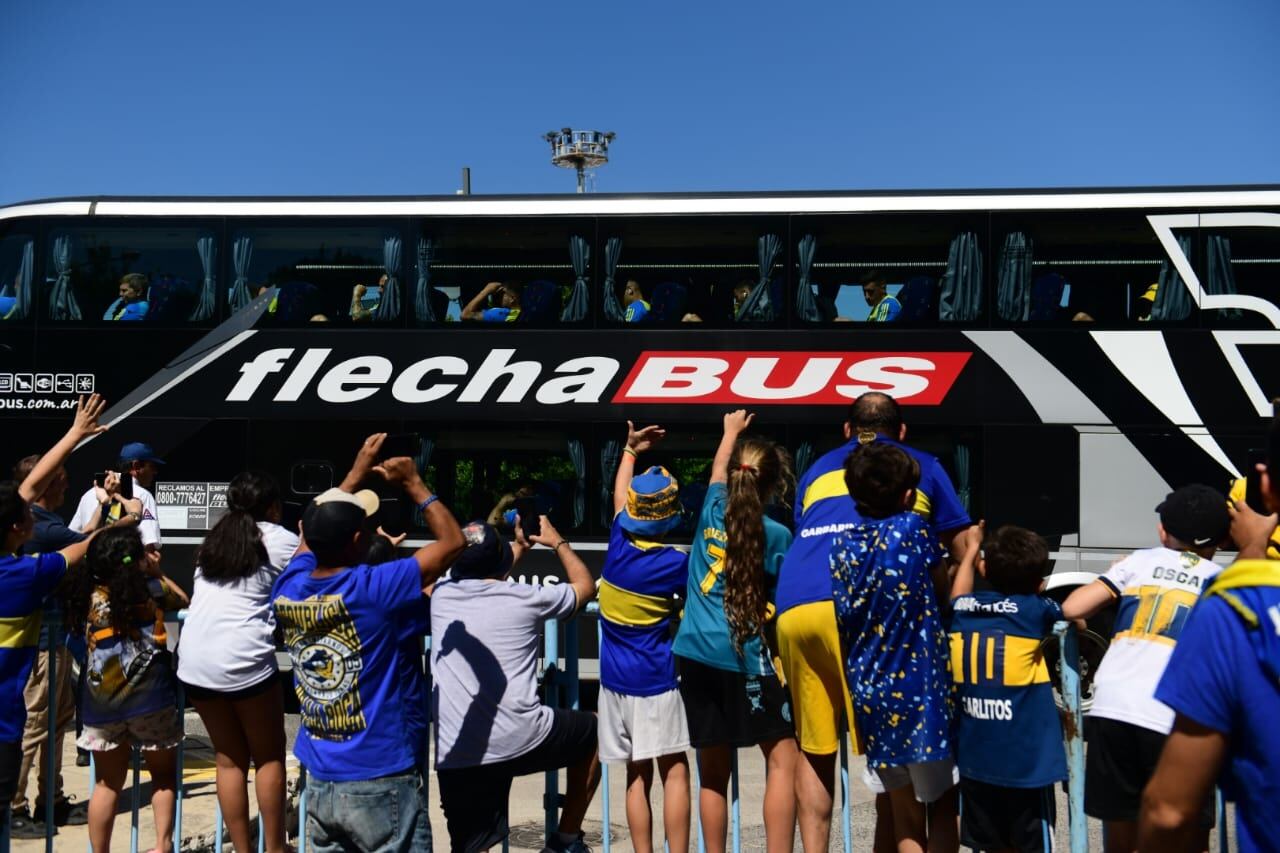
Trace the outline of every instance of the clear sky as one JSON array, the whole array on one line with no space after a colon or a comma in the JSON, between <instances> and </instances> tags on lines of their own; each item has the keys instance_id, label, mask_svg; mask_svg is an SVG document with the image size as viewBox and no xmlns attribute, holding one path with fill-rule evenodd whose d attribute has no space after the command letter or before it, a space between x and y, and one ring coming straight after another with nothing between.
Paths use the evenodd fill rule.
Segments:
<instances>
[{"instance_id":1,"label":"clear sky","mask_svg":"<svg viewBox=\"0 0 1280 853\"><path fill-rule=\"evenodd\" d=\"M54 196L105 194L438 194L457 190L461 166L471 166L475 193L572 192L573 175L551 167L543 132L564 126L617 131L612 162L598 172L599 192L1280 183L1280 4L1273 0L1044 0L783 2L668 0L620 3L226 0L202 2L4 0L0 42L0 203Z\"/></svg>"}]
</instances>

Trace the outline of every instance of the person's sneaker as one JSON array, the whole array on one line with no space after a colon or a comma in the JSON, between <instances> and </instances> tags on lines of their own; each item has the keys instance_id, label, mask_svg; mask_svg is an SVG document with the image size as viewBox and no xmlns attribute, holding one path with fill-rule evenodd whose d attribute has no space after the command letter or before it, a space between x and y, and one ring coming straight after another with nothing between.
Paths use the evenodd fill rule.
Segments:
<instances>
[{"instance_id":1,"label":"person's sneaker","mask_svg":"<svg viewBox=\"0 0 1280 853\"><path fill-rule=\"evenodd\" d=\"M569 842L563 842L557 837L553 837L548 839L546 847L544 847L542 853L591 853L591 849L585 843L583 833L580 832L576 838Z\"/></svg>"},{"instance_id":2,"label":"person's sneaker","mask_svg":"<svg viewBox=\"0 0 1280 853\"><path fill-rule=\"evenodd\" d=\"M34 821L25 808L20 810L16 809L11 811L10 830L10 837L16 839L40 839L45 837L45 824L41 821Z\"/></svg>"},{"instance_id":3,"label":"person's sneaker","mask_svg":"<svg viewBox=\"0 0 1280 853\"><path fill-rule=\"evenodd\" d=\"M55 826L75 826L87 824L88 802L74 803L70 797L63 796L54 801L54 820ZM42 819L45 814L45 804L38 799L35 804L35 815Z\"/></svg>"}]
</instances>

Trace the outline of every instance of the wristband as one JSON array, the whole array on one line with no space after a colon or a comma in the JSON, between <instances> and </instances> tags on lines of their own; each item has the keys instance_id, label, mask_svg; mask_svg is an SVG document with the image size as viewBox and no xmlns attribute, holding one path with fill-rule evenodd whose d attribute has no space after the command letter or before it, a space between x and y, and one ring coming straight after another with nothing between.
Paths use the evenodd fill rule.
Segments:
<instances>
[{"instance_id":1,"label":"wristband","mask_svg":"<svg viewBox=\"0 0 1280 853\"><path fill-rule=\"evenodd\" d=\"M430 507L430 505L438 501L439 499L438 495L433 494L417 505L417 509L421 512L425 514L426 510Z\"/></svg>"},{"instance_id":2,"label":"wristband","mask_svg":"<svg viewBox=\"0 0 1280 853\"><path fill-rule=\"evenodd\" d=\"M554 552L558 553L558 549L562 546L571 544L567 539L561 539L553 548Z\"/></svg>"},{"instance_id":3,"label":"wristband","mask_svg":"<svg viewBox=\"0 0 1280 853\"><path fill-rule=\"evenodd\" d=\"M624 447L623 452L629 454L638 459L638 454L634 450L629 447Z\"/></svg>"},{"instance_id":4,"label":"wristband","mask_svg":"<svg viewBox=\"0 0 1280 853\"><path fill-rule=\"evenodd\" d=\"M141 522L142 518L140 514L136 512L130 512L126 514L126 518L130 518L139 523Z\"/></svg>"}]
</instances>

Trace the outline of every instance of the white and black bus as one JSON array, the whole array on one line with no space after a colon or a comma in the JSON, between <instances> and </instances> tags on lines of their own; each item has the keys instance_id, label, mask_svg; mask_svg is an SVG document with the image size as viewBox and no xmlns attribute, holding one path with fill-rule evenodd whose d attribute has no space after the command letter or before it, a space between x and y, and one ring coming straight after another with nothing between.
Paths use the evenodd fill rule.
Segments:
<instances>
[{"instance_id":1,"label":"white and black bus","mask_svg":"<svg viewBox=\"0 0 1280 853\"><path fill-rule=\"evenodd\" d=\"M62 429L76 392L99 390L113 403L113 430L75 455L72 482L86 485L126 441L148 441L167 461L158 493L169 568L182 578L191 548L220 513L220 483L247 466L274 472L295 508L340 479L361 438L374 429L404 435L434 487L462 520L489 515L505 494L530 494L568 537L598 557L607 538L610 486L626 420L666 425L670 438L653 459L677 474L690 518L696 514L725 408L755 408L758 428L791 448L799 468L838 443L846 405L866 389L888 391L905 405L910 443L941 457L974 517L1029 526L1050 539L1056 561L1054 587L1076 585L1125 550L1154 543L1154 506L1171 487L1196 480L1225 487L1245 466L1280 387L1280 186L1133 190L407 198L93 198L41 201L0 208L0 414L10 457L37 451ZM410 509L389 502L383 526L423 534ZM553 577L553 559L527 563L525 576ZM639 293L645 317L628 323L624 301ZM895 300L896 310L873 312L867 298Z\"/></svg>"}]
</instances>

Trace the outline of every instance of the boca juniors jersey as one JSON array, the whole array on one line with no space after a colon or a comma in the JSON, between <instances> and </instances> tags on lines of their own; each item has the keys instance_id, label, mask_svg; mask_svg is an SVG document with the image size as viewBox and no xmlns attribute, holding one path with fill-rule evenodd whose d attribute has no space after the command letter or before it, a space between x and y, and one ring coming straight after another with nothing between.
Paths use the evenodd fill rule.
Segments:
<instances>
[{"instance_id":1,"label":"boca juniors jersey","mask_svg":"<svg viewBox=\"0 0 1280 853\"><path fill-rule=\"evenodd\" d=\"M1052 784L1068 777L1062 731L1041 641L1052 632L1053 623L1063 618L1060 605L1040 595L1006 595L993 591L981 591L954 598L950 643L950 663L960 698L957 740L957 761L962 777L994 785L1029 788Z\"/></svg>"}]
</instances>

